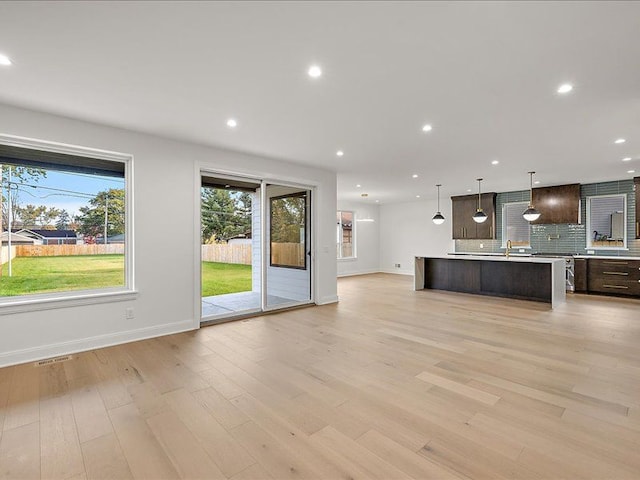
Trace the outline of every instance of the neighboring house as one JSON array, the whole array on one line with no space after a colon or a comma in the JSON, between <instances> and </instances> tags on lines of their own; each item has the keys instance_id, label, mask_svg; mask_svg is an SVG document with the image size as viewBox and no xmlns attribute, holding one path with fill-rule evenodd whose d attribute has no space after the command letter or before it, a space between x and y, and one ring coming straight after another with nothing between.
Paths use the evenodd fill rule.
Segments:
<instances>
[{"instance_id":1,"label":"neighboring house","mask_svg":"<svg viewBox=\"0 0 640 480\"><path fill-rule=\"evenodd\" d=\"M110 244L124 244L125 242L125 234L116 234L118 235L108 236L107 239L107 243ZM101 242L96 242L99 243Z\"/></svg>"},{"instance_id":2,"label":"neighboring house","mask_svg":"<svg viewBox=\"0 0 640 480\"><path fill-rule=\"evenodd\" d=\"M36 239L23 235L13 232L11 235L11 242L12 246L23 245L31 245L40 244ZM8 245L9 237L9 233L4 230L0 236L0 242L2 246Z\"/></svg>"},{"instance_id":3,"label":"neighboring house","mask_svg":"<svg viewBox=\"0 0 640 480\"><path fill-rule=\"evenodd\" d=\"M77 245L77 236L75 231L71 230L57 230L35 229L21 229L14 233L34 239L37 241L33 244L50 245Z\"/></svg>"},{"instance_id":4,"label":"neighboring house","mask_svg":"<svg viewBox=\"0 0 640 480\"><path fill-rule=\"evenodd\" d=\"M230 245L251 245L252 241L252 237L251 232L247 232L249 233L238 235L229 239L227 242Z\"/></svg>"}]
</instances>

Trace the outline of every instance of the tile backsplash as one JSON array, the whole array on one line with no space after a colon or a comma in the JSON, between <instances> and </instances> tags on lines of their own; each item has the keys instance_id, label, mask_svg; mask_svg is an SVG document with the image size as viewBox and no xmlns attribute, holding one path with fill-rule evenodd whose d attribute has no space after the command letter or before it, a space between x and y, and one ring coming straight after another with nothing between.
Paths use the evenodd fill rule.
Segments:
<instances>
[{"instance_id":1,"label":"tile backsplash","mask_svg":"<svg viewBox=\"0 0 640 480\"><path fill-rule=\"evenodd\" d=\"M586 199L589 196L627 193L627 250L596 250L597 255L628 256L640 256L640 240L635 239L635 200L634 183L632 179L616 181L581 185L581 224L566 224L530 225L530 236L531 248L525 251L530 252L561 253L571 253L586 254ZM529 200L529 190L498 193L496 200L496 225L498 236L497 240L455 240L455 252L500 253L504 252L502 245L502 208L505 203L516 202L525 202Z\"/></svg>"}]
</instances>

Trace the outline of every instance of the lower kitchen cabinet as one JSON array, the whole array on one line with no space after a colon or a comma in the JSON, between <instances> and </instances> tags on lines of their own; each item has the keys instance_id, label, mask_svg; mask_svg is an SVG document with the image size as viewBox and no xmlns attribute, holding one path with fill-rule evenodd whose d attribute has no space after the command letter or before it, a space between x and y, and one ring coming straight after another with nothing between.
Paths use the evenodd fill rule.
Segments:
<instances>
[{"instance_id":1,"label":"lower kitchen cabinet","mask_svg":"<svg viewBox=\"0 0 640 480\"><path fill-rule=\"evenodd\" d=\"M583 260L588 261L587 266L587 291L590 293L599 293L619 295L640 296L640 260L632 260L621 258L619 259L576 259L576 267L579 260ZM576 291L578 291L577 284Z\"/></svg>"},{"instance_id":2,"label":"lower kitchen cabinet","mask_svg":"<svg viewBox=\"0 0 640 480\"><path fill-rule=\"evenodd\" d=\"M576 258L574 266L574 282L575 292L581 293L585 293L588 289L587 278L587 268L588 260L583 258Z\"/></svg>"}]
</instances>

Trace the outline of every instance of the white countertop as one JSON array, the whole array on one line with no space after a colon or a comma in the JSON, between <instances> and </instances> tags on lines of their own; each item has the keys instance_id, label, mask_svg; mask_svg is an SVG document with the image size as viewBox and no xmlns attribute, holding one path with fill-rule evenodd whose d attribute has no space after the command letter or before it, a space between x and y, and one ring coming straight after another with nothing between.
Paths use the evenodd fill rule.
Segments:
<instances>
[{"instance_id":1,"label":"white countertop","mask_svg":"<svg viewBox=\"0 0 640 480\"><path fill-rule=\"evenodd\" d=\"M504 253L494 252L481 253L473 252L450 252L447 257L440 257L443 258L449 258L457 256L466 258L473 257L497 257L501 256L504 257ZM623 260L640 260L640 257L628 256L597 255L577 254L572 257L574 258L585 259L591 258L596 259ZM510 257L532 257L532 253L510 253Z\"/></svg>"},{"instance_id":2,"label":"white countertop","mask_svg":"<svg viewBox=\"0 0 640 480\"><path fill-rule=\"evenodd\" d=\"M621 260L640 260L640 257L624 256L611 256L589 255L575 255L574 258L585 259L598 259Z\"/></svg>"},{"instance_id":3,"label":"white countertop","mask_svg":"<svg viewBox=\"0 0 640 480\"><path fill-rule=\"evenodd\" d=\"M477 252L450 252L446 255L453 256L504 256L504 253L496 252L479 253ZM529 257L534 256L530 253L526 253L514 252L513 249L509 256Z\"/></svg>"},{"instance_id":4,"label":"white countertop","mask_svg":"<svg viewBox=\"0 0 640 480\"><path fill-rule=\"evenodd\" d=\"M455 260L471 260L494 261L507 261L512 262L535 263L553 264L555 262L560 262L564 265L565 261L564 258L532 257L534 256L517 256L511 255L507 257L501 254L496 255L442 255L418 257L416 258L435 258Z\"/></svg>"}]
</instances>

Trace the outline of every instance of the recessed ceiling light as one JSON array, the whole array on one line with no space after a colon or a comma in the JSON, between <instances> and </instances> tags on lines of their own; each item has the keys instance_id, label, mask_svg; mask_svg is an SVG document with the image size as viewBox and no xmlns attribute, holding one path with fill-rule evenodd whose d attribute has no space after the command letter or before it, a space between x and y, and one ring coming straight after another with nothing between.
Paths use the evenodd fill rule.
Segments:
<instances>
[{"instance_id":1,"label":"recessed ceiling light","mask_svg":"<svg viewBox=\"0 0 640 480\"><path fill-rule=\"evenodd\" d=\"M344 154L345 153L341 150L338 150L336 153L336 154L338 157L342 157Z\"/></svg>"},{"instance_id":2,"label":"recessed ceiling light","mask_svg":"<svg viewBox=\"0 0 640 480\"><path fill-rule=\"evenodd\" d=\"M630 174L635 173L635 170L629 170L626 172Z\"/></svg>"},{"instance_id":3,"label":"recessed ceiling light","mask_svg":"<svg viewBox=\"0 0 640 480\"><path fill-rule=\"evenodd\" d=\"M467 192L472 192L472 189L467 189Z\"/></svg>"},{"instance_id":4,"label":"recessed ceiling light","mask_svg":"<svg viewBox=\"0 0 640 480\"><path fill-rule=\"evenodd\" d=\"M12 62L9 57L3 54L0 54L0 65L7 66L13 65L12 64Z\"/></svg>"},{"instance_id":5,"label":"recessed ceiling light","mask_svg":"<svg viewBox=\"0 0 640 480\"><path fill-rule=\"evenodd\" d=\"M493 165L498 165L500 162L498 160L494 160L490 163Z\"/></svg>"},{"instance_id":6,"label":"recessed ceiling light","mask_svg":"<svg viewBox=\"0 0 640 480\"><path fill-rule=\"evenodd\" d=\"M318 78L322 75L322 71L319 65L313 65L311 66L310 66L307 72L310 77L313 78Z\"/></svg>"},{"instance_id":7,"label":"recessed ceiling light","mask_svg":"<svg viewBox=\"0 0 640 480\"><path fill-rule=\"evenodd\" d=\"M357 184L356 187L359 188L362 186L359 184Z\"/></svg>"},{"instance_id":8,"label":"recessed ceiling light","mask_svg":"<svg viewBox=\"0 0 640 480\"><path fill-rule=\"evenodd\" d=\"M432 129L432 125L428 124L424 124L426 125L423 125L422 130L424 132L430 132Z\"/></svg>"},{"instance_id":9,"label":"recessed ceiling light","mask_svg":"<svg viewBox=\"0 0 640 480\"><path fill-rule=\"evenodd\" d=\"M379 200L375 200L376 203L379 203Z\"/></svg>"},{"instance_id":10,"label":"recessed ceiling light","mask_svg":"<svg viewBox=\"0 0 640 480\"><path fill-rule=\"evenodd\" d=\"M623 138L619 138L614 141L615 144L621 144L626 142L627 141Z\"/></svg>"},{"instance_id":11,"label":"recessed ceiling light","mask_svg":"<svg viewBox=\"0 0 640 480\"><path fill-rule=\"evenodd\" d=\"M418 178L418 174L414 174L413 173L412 178L416 179L414 178Z\"/></svg>"},{"instance_id":12,"label":"recessed ceiling light","mask_svg":"<svg viewBox=\"0 0 640 480\"><path fill-rule=\"evenodd\" d=\"M416 195L416 198L420 198L420 195Z\"/></svg>"},{"instance_id":13,"label":"recessed ceiling light","mask_svg":"<svg viewBox=\"0 0 640 480\"><path fill-rule=\"evenodd\" d=\"M237 120L231 118L227 120L226 125L230 128L235 128L239 125L238 124Z\"/></svg>"},{"instance_id":14,"label":"recessed ceiling light","mask_svg":"<svg viewBox=\"0 0 640 480\"><path fill-rule=\"evenodd\" d=\"M624 162L626 162L631 161L631 157L626 157L621 160Z\"/></svg>"},{"instance_id":15,"label":"recessed ceiling light","mask_svg":"<svg viewBox=\"0 0 640 480\"><path fill-rule=\"evenodd\" d=\"M536 180L535 182L534 180L534 184L540 184L540 181Z\"/></svg>"},{"instance_id":16,"label":"recessed ceiling light","mask_svg":"<svg viewBox=\"0 0 640 480\"><path fill-rule=\"evenodd\" d=\"M570 84L566 83L561 85L560 85L557 90L557 93L561 94L565 94L570 92L571 90L572 92L573 86Z\"/></svg>"}]
</instances>

